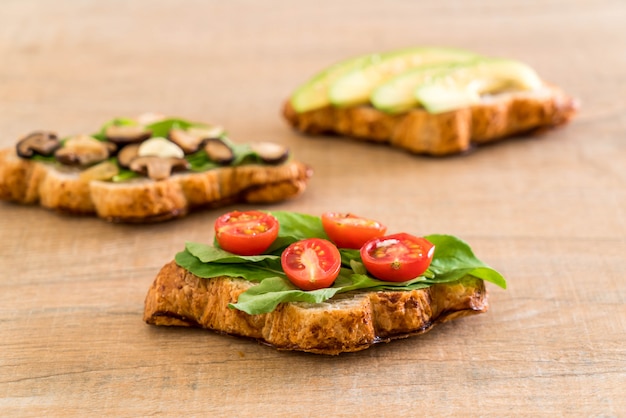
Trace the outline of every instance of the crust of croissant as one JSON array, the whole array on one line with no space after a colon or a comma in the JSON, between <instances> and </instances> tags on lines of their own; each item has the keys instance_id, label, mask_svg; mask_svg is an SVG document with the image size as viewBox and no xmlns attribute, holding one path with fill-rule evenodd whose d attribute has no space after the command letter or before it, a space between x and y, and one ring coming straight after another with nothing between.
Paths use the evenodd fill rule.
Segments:
<instances>
[{"instance_id":1,"label":"crust of croissant","mask_svg":"<svg viewBox=\"0 0 626 418\"><path fill-rule=\"evenodd\" d=\"M167 220L183 216L194 209L204 207L219 207L235 203L273 203L298 196L305 190L313 170L306 164L293 160L280 165L249 165L220 168L198 173L191 172L175 174L165 180L155 181L144 178L117 183L102 181L85 181L80 178L80 170L18 157L13 149L2 149L0 153L0 199L25 204L36 204L68 214L96 215L111 222L153 222Z\"/></svg>"},{"instance_id":2,"label":"crust of croissant","mask_svg":"<svg viewBox=\"0 0 626 418\"><path fill-rule=\"evenodd\" d=\"M323 303L283 303L270 313L251 315L236 309L229 308L227 304L236 302L240 294L255 284L239 278L223 277L204 279L193 274L171 261L162 268L149 289L145 299L144 321L151 325L197 327L238 336L252 338L281 350L292 350L331 355L363 350L375 344L427 332L437 324L457 318L488 311L487 291L482 280L468 276L452 284L438 284L425 289L406 291L357 291L341 294Z\"/></svg>"},{"instance_id":3,"label":"crust of croissant","mask_svg":"<svg viewBox=\"0 0 626 418\"><path fill-rule=\"evenodd\" d=\"M328 133L379 143L387 143L413 153L440 156L462 153L475 146L501 140L511 136L534 133L562 125L570 121L577 112L578 102L556 86L545 85L537 91L507 92L482 98L480 103L466 108L433 115L420 107L401 114L393 115L378 110L369 105L350 107L327 107L297 114L288 100L284 104L283 115L292 127L301 132L314 135Z\"/></svg>"}]
</instances>

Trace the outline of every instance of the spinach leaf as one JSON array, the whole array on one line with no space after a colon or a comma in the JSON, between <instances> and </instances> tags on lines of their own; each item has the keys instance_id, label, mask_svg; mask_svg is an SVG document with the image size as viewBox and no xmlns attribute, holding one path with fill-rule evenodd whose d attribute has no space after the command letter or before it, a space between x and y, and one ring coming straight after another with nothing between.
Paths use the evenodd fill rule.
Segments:
<instances>
[{"instance_id":1,"label":"spinach leaf","mask_svg":"<svg viewBox=\"0 0 626 418\"><path fill-rule=\"evenodd\" d=\"M506 288L506 282L503 276L499 273L485 264L476 257L468 244L456 237L448 235L430 235L425 238L435 245L435 251L432 263L429 268L439 280L448 282L456 280L466 275L470 275L493 283L503 288Z\"/></svg>"},{"instance_id":2,"label":"spinach leaf","mask_svg":"<svg viewBox=\"0 0 626 418\"><path fill-rule=\"evenodd\" d=\"M184 119L176 118L168 118L146 125L146 128L152 131L152 137L167 137L170 130L175 129L181 129L185 130L190 127L194 126L201 127L206 127L206 124L197 123L189 121Z\"/></svg>"},{"instance_id":3,"label":"spinach leaf","mask_svg":"<svg viewBox=\"0 0 626 418\"><path fill-rule=\"evenodd\" d=\"M270 277L265 279L259 284L250 288L245 292L239 295L238 302L228 306L238 309L252 315L257 314L270 312L274 310L278 304L286 302L300 302L319 303L331 298L337 293L338 289L334 288L327 288L311 291L304 291L297 288L286 278L276 277Z\"/></svg>"},{"instance_id":4,"label":"spinach leaf","mask_svg":"<svg viewBox=\"0 0 626 418\"><path fill-rule=\"evenodd\" d=\"M282 253L282 250L291 244L300 240L310 238L319 238L328 239L321 222L320 218L314 216L285 211L271 211L270 213L279 221L279 233L277 238L267 251L269 253L278 254Z\"/></svg>"},{"instance_id":5,"label":"spinach leaf","mask_svg":"<svg viewBox=\"0 0 626 418\"><path fill-rule=\"evenodd\" d=\"M137 123L135 120L128 118L115 118L105 123L104 123L100 130L96 133L91 135L93 137L99 140L104 141L106 140L106 134L105 136L106 129L110 126L114 125L118 126L137 125Z\"/></svg>"},{"instance_id":6,"label":"spinach leaf","mask_svg":"<svg viewBox=\"0 0 626 418\"><path fill-rule=\"evenodd\" d=\"M176 254L175 260L178 264L199 277L205 278L209 279L215 277L227 276L232 277L240 277L253 282L259 282L267 278L277 276L282 277L286 277L281 267L279 259L268 259L257 262L253 262L240 264L230 263L204 263L186 250Z\"/></svg>"},{"instance_id":7,"label":"spinach leaf","mask_svg":"<svg viewBox=\"0 0 626 418\"><path fill-rule=\"evenodd\" d=\"M264 255L246 256L242 256L231 253L215 246L199 243L187 242L185 248L190 254L196 257L201 261L205 263L247 263L252 263L265 260L271 260L280 259L280 256L268 254Z\"/></svg>"},{"instance_id":8,"label":"spinach leaf","mask_svg":"<svg viewBox=\"0 0 626 418\"><path fill-rule=\"evenodd\" d=\"M220 167L220 165L216 163L209 159L204 149L197 152L186 156L186 160L190 163L190 170L196 172L201 172Z\"/></svg>"},{"instance_id":9,"label":"spinach leaf","mask_svg":"<svg viewBox=\"0 0 626 418\"><path fill-rule=\"evenodd\" d=\"M54 155L46 156L41 155L37 154L34 154L31 158L32 160L49 163L57 163L56 157Z\"/></svg>"},{"instance_id":10,"label":"spinach leaf","mask_svg":"<svg viewBox=\"0 0 626 418\"><path fill-rule=\"evenodd\" d=\"M133 171L127 169L120 168L119 173L112 178L111 181L116 182L123 182L132 179L142 177L141 175Z\"/></svg>"}]
</instances>

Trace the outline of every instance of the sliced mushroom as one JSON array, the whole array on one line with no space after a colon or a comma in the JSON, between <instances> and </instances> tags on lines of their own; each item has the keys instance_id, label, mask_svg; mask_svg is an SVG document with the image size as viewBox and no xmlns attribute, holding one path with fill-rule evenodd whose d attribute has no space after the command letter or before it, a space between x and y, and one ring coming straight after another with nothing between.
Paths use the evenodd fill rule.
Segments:
<instances>
[{"instance_id":1,"label":"sliced mushroom","mask_svg":"<svg viewBox=\"0 0 626 418\"><path fill-rule=\"evenodd\" d=\"M107 140L119 145L134 143L139 143L151 137L152 132L141 125L110 125L105 130L105 136Z\"/></svg>"},{"instance_id":2,"label":"sliced mushroom","mask_svg":"<svg viewBox=\"0 0 626 418\"><path fill-rule=\"evenodd\" d=\"M279 164L283 162L288 158L289 154L289 149L282 145L276 143L270 142L259 142L251 144L251 148L259 157L264 163L271 164Z\"/></svg>"},{"instance_id":3,"label":"sliced mushroom","mask_svg":"<svg viewBox=\"0 0 626 418\"><path fill-rule=\"evenodd\" d=\"M58 149L54 154L56 159L61 163L67 165L89 166L105 160L116 150L115 144L98 140L92 137L85 135L79 135L66 140L62 147Z\"/></svg>"},{"instance_id":4,"label":"sliced mushroom","mask_svg":"<svg viewBox=\"0 0 626 418\"><path fill-rule=\"evenodd\" d=\"M119 174L119 169L117 165L113 162L109 161L103 161L81 172L79 176L81 180L88 182L94 180L101 180L103 181L112 179L115 176Z\"/></svg>"},{"instance_id":5,"label":"sliced mushroom","mask_svg":"<svg viewBox=\"0 0 626 418\"><path fill-rule=\"evenodd\" d=\"M119 166L123 168L129 168L132 161L139 156L139 150L140 144L130 144L123 147L118 153L117 157Z\"/></svg>"},{"instance_id":6,"label":"sliced mushroom","mask_svg":"<svg viewBox=\"0 0 626 418\"><path fill-rule=\"evenodd\" d=\"M147 125L161 121L167 118L166 117L166 116L160 113L148 112L146 112L139 115L135 118L135 121L141 125Z\"/></svg>"},{"instance_id":7,"label":"sliced mushroom","mask_svg":"<svg viewBox=\"0 0 626 418\"><path fill-rule=\"evenodd\" d=\"M224 141L220 138L208 138L204 146L204 149L209 159L213 161L218 164L225 165L229 164L233 161L235 156L232 148Z\"/></svg>"},{"instance_id":8,"label":"sliced mushroom","mask_svg":"<svg viewBox=\"0 0 626 418\"><path fill-rule=\"evenodd\" d=\"M27 135L18 141L16 148L17 155L23 158L31 158L34 154L45 156L51 156L61 145L60 141L56 133L45 131L36 131Z\"/></svg>"},{"instance_id":9,"label":"sliced mushroom","mask_svg":"<svg viewBox=\"0 0 626 418\"><path fill-rule=\"evenodd\" d=\"M223 135L225 131L223 127L216 125L210 125L206 126L192 126L186 129L186 132L191 135L204 139L211 138L218 138Z\"/></svg>"},{"instance_id":10,"label":"sliced mushroom","mask_svg":"<svg viewBox=\"0 0 626 418\"><path fill-rule=\"evenodd\" d=\"M184 130L180 129L171 129L168 136L169 140L176 144L183 150L185 154L191 154L199 151L206 141L207 139L206 137L195 135Z\"/></svg>"},{"instance_id":11,"label":"sliced mushroom","mask_svg":"<svg viewBox=\"0 0 626 418\"><path fill-rule=\"evenodd\" d=\"M141 143L138 152L140 156L156 156L164 158L172 157L179 158L184 158L184 151L177 145L173 142L165 138L159 137L155 137Z\"/></svg>"},{"instance_id":12,"label":"sliced mushroom","mask_svg":"<svg viewBox=\"0 0 626 418\"><path fill-rule=\"evenodd\" d=\"M172 157L165 158L154 156L140 156L132 161L130 165L131 170L141 174L146 175L153 180L162 180L168 178L171 174L174 171L187 169L189 165L185 159Z\"/></svg>"}]
</instances>

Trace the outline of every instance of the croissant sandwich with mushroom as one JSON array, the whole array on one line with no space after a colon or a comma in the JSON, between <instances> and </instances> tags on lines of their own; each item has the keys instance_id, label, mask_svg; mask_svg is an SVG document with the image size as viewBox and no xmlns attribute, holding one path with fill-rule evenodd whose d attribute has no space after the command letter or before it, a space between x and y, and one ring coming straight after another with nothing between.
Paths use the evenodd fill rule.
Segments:
<instances>
[{"instance_id":1,"label":"croissant sandwich with mushroom","mask_svg":"<svg viewBox=\"0 0 626 418\"><path fill-rule=\"evenodd\" d=\"M48 131L35 131L22 137L14 148L0 149L0 199L23 204L39 204L44 207L68 214L94 215L111 222L156 222L180 217L195 209L205 207L219 207L235 203L273 203L298 196L305 190L312 171L308 165L293 158L287 148L277 143L267 142L236 143L231 140L223 128L209 124L151 114L146 114L136 118L117 118L107 122L94 134L63 137Z\"/></svg>"},{"instance_id":2,"label":"croissant sandwich with mushroom","mask_svg":"<svg viewBox=\"0 0 626 418\"><path fill-rule=\"evenodd\" d=\"M527 64L514 60L482 56L473 52L451 48L429 47L417 47L360 56L340 62L320 72L297 88L283 106L283 116L297 130L309 135L334 134L375 143L389 144L416 154L443 156L466 152L476 146L495 142L506 138L537 133L568 123L577 111L578 102L561 89L546 82Z\"/></svg>"}]
</instances>

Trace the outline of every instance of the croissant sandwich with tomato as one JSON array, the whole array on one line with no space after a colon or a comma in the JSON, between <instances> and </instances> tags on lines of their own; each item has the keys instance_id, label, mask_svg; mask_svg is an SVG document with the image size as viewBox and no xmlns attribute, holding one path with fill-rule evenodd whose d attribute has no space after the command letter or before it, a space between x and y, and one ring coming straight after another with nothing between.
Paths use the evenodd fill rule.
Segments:
<instances>
[{"instance_id":1,"label":"croissant sandwich with tomato","mask_svg":"<svg viewBox=\"0 0 626 418\"><path fill-rule=\"evenodd\" d=\"M257 340L280 350L291 350L330 355L363 350L375 344L425 333L437 324L465 316L486 312L488 308L486 281L505 288L506 282L502 275L479 260L465 242L453 236L436 234L420 237L404 232L388 234L385 226L376 221L351 214L325 213L321 217L291 212L234 211L217 218L214 243L187 242L184 249L158 273L145 298L144 321L151 325L197 327Z\"/></svg>"},{"instance_id":2,"label":"croissant sandwich with tomato","mask_svg":"<svg viewBox=\"0 0 626 418\"><path fill-rule=\"evenodd\" d=\"M117 118L107 122L94 134L62 137L51 131L34 131L21 138L14 148L0 149L0 199L23 204L35 204L64 213L98 216L112 222L156 222L182 217L192 210L204 207L219 207L239 202L258 203L272 203L297 196L303 192L312 173L309 166L292 158L287 148L276 143L266 142L234 143L220 126L151 114L145 114L135 118Z\"/></svg>"},{"instance_id":3,"label":"croissant sandwich with tomato","mask_svg":"<svg viewBox=\"0 0 626 418\"><path fill-rule=\"evenodd\" d=\"M526 64L515 60L483 56L471 51L438 47L414 47L359 56L342 61L323 70L297 88L283 106L283 115L292 127L306 134L315 135L329 133L376 143L386 143L413 153L443 156L465 152L478 145L496 142L508 137L529 135L565 124L571 120L578 108L578 102L558 87L542 80L535 70Z\"/></svg>"}]
</instances>

